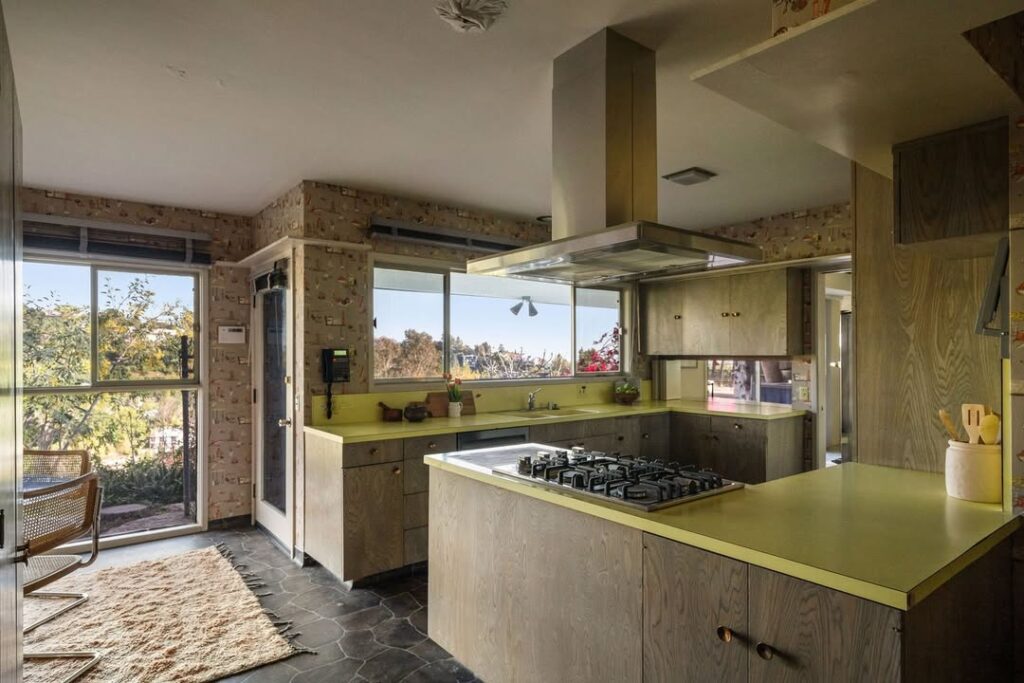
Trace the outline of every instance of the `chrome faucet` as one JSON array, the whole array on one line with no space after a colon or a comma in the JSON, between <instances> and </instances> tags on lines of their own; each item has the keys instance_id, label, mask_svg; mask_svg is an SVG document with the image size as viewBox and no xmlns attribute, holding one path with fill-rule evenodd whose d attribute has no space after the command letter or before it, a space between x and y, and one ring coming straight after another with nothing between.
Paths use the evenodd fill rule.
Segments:
<instances>
[{"instance_id":1,"label":"chrome faucet","mask_svg":"<svg viewBox=\"0 0 1024 683\"><path fill-rule=\"evenodd\" d=\"M528 393L527 404L527 410L531 411L535 409L536 401L536 395L541 391L541 387Z\"/></svg>"}]
</instances>

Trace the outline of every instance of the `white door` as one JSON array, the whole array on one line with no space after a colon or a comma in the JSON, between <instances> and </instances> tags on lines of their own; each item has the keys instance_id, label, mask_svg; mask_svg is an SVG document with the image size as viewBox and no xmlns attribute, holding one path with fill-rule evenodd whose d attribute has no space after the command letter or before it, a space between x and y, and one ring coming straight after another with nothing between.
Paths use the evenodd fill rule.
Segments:
<instances>
[{"instance_id":1,"label":"white door","mask_svg":"<svg viewBox=\"0 0 1024 683\"><path fill-rule=\"evenodd\" d=\"M290 551L293 547L293 468L294 462L293 395L290 290L283 288L274 288L257 293L253 337L255 344L254 384L256 391L254 509L256 522L269 531Z\"/></svg>"}]
</instances>

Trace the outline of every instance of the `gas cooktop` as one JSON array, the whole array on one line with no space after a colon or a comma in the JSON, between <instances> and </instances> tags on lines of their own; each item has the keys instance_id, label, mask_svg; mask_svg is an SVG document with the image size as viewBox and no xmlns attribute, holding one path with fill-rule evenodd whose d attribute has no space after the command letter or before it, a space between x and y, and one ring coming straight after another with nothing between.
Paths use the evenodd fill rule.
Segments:
<instances>
[{"instance_id":1,"label":"gas cooktop","mask_svg":"<svg viewBox=\"0 0 1024 683\"><path fill-rule=\"evenodd\" d=\"M650 511L742 488L744 484L728 480L713 472L690 465L633 457L624 457L579 449L563 450L538 446L526 452L520 451L517 463L496 466L492 469L494 473L541 484L554 489L569 490L579 494Z\"/></svg>"}]
</instances>

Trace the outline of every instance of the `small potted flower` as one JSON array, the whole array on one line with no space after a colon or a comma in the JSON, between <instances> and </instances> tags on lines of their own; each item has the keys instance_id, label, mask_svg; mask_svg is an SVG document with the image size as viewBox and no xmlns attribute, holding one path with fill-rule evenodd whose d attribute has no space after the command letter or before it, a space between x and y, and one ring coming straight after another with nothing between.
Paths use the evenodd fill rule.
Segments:
<instances>
[{"instance_id":1,"label":"small potted flower","mask_svg":"<svg viewBox=\"0 0 1024 683\"><path fill-rule=\"evenodd\" d=\"M629 381L625 381L616 386L614 392L614 399L617 404L629 405L636 401L640 395L640 390L638 385Z\"/></svg>"},{"instance_id":2,"label":"small potted flower","mask_svg":"<svg viewBox=\"0 0 1024 683\"><path fill-rule=\"evenodd\" d=\"M453 378L450 373L445 373L444 378L449 401L448 408L448 416L454 418L461 416L463 406L462 401L462 390L461 386L462 382L460 378Z\"/></svg>"}]
</instances>

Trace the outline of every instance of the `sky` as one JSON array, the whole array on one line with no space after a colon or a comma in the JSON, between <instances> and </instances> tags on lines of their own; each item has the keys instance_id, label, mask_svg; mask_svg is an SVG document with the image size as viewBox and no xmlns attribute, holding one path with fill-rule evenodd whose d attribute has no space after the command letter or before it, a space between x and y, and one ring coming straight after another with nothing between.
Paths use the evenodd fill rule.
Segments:
<instances>
[{"instance_id":1,"label":"sky","mask_svg":"<svg viewBox=\"0 0 1024 683\"><path fill-rule=\"evenodd\" d=\"M64 303L88 307L90 302L90 275L89 266L69 264L56 264L27 261L23 263L23 279L28 295L36 298L52 293ZM149 282L155 293L154 303L158 308L167 303L180 302L191 308L194 301L193 289L195 280L190 276L149 274ZM109 278L110 282L124 290L130 281L142 273L135 272L99 270L98 283L101 293L105 282ZM105 303L101 296L99 302L101 308Z\"/></svg>"}]
</instances>

